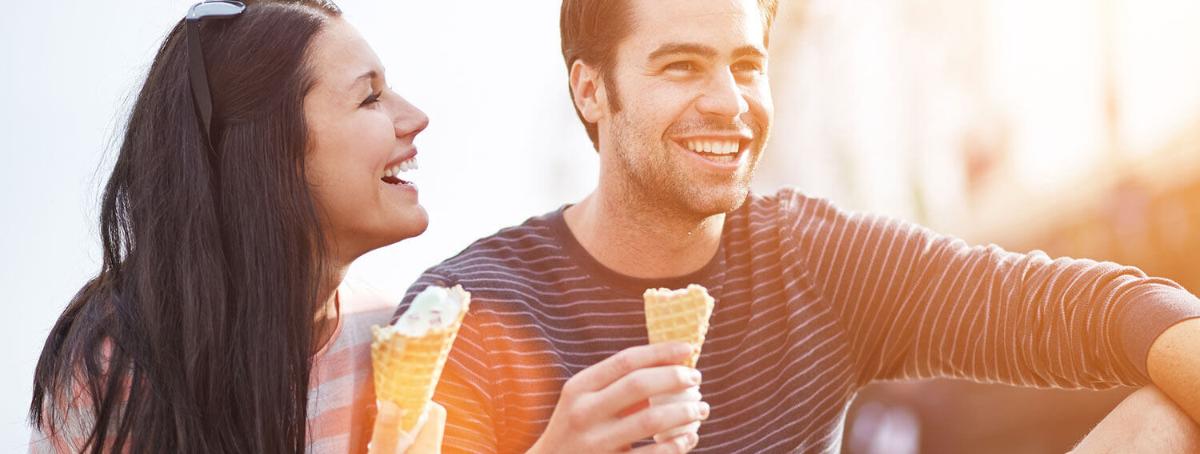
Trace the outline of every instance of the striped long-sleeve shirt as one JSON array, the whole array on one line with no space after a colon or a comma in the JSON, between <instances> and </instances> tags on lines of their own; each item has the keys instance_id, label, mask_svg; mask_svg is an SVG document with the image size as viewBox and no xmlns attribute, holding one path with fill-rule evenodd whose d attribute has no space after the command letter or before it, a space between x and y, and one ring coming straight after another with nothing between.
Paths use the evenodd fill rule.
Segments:
<instances>
[{"instance_id":1,"label":"striped long-sleeve shirt","mask_svg":"<svg viewBox=\"0 0 1200 454\"><path fill-rule=\"evenodd\" d=\"M336 454L365 452L373 427L375 410L370 350L372 338L370 326L387 323L394 308L394 303L365 283L349 280L338 288L340 316L337 327L330 341L314 356L308 395L307 435L309 442L307 452L314 454ZM53 430L34 427L29 446L29 453L75 453L83 449L94 426L90 400L76 399L72 401L54 403L61 406L61 419L55 422ZM79 396L85 395L81 390L70 395Z\"/></svg>"},{"instance_id":2,"label":"striped long-sleeve shirt","mask_svg":"<svg viewBox=\"0 0 1200 454\"><path fill-rule=\"evenodd\" d=\"M882 217L841 211L826 201L785 189L769 197L751 196L742 207L726 216L719 251L700 271L673 279L644 280L621 275L599 264L573 237L559 209L478 241L454 257L428 270L408 291L400 311L428 284L460 284L473 294L472 309L458 337L434 400L448 408L445 452L522 452L532 445L548 423L566 379L625 348L647 343L642 294L649 287L681 288L692 282L706 286L717 301L698 365L705 379L700 389L712 412L701 428L697 453L837 452L845 410L858 389L873 380L949 377L1039 387L1100 388L1148 383L1144 362L1151 341L1172 323L1200 315L1200 301L1171 281L1147 277L1135 268L1086 260L1052 259L1041 253L1017 254L992 246L973 246L908 223Z\"/></svg>"}]
</instances>

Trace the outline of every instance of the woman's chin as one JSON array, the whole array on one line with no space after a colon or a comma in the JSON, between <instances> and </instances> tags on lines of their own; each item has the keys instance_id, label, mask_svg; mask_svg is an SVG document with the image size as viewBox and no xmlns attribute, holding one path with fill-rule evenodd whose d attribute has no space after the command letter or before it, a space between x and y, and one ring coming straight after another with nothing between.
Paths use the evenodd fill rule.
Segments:
<instances>
[{"instance_id":1,"label":"woman's chin","mask_svg":"<svg viewBox=\"0 0 1200 454\"><path fill-rule=\"evenodd\" d=\"M387 247L421 235L428 229L428 216L423 207L417 206L406 209L402 215L390 216L386 221L378 219L367 225L359 223L356 227L337 229L342 238L334 239L336 243L353 245L357 257L375 250Z\"/></svg>"},{"instance_id":2,"label":"woman's chin","mask_svg":"<svg viewBox=\"0 0 1200 454\"><path fill-rule=\"evenodd\" d=\"M422 206L418 205L407 211L408 211L401 221L395 224L396 229L390 233L389 238L394 239L393 243L418 236L422 234L428 229L429 221L428 214Z\"/></svg>"}]
</instances>

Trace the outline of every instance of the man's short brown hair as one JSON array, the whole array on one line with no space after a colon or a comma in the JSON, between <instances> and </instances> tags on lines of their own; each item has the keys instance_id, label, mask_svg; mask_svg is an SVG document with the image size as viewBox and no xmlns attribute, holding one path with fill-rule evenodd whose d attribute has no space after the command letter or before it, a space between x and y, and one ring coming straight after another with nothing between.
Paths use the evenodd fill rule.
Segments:
<instances>
[{"instance_id":1,"label":"man's short brown hair","mask_svg":"<svg viewBox=\"0 0 1200 454\"><path fill-rule=\"evenodd\" d=\"M561 46L568 73L576 60L581 60L598 68L606 84L609 104L615 112L621 108L618 90L611 77L617 45L628 35L630 10L628 0L563 0L560 17ZM768 44L770 32L777 10L778 0L758 0L764 23L764 45ZM599 149L597 125L586 121L576 105L576 111L584 125L595 148Z\"/></svg>"}]
</instances>

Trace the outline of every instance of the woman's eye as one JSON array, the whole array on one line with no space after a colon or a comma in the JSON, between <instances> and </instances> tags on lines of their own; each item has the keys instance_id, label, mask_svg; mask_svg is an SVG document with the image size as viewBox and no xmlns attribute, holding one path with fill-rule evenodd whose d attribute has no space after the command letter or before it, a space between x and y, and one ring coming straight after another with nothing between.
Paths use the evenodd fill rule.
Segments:
<instances>
[{"instance_id":1,"label":"woman's eye","mask_svg":"<svg viewBox=\"0 0 1200 454\"><path fill-rule=\"evenodd\" d=\"M363 100L360 106L365 107L377 103L380 99L382 95L382 91L378 91L373 93Z\"/></svg>"}]
</instances>

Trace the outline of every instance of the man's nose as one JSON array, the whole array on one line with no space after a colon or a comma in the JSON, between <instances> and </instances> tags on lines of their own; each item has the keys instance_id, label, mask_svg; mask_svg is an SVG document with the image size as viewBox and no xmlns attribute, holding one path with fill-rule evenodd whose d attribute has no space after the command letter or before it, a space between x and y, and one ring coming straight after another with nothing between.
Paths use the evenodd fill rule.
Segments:
<instances>
[{"instance_id":1,"label":"man's nose","mask_svg":"<svg viewBox=\"0 0 1200 454\"><path fill-rule=\"evenodd\" d=\"M725 118L735 118L749 111L749 105L734 75L729 71L720 71L715 73L712 79L706 87L703 96L697 101L697 107L700 113Z\"/></svg>"}]
</instances>

